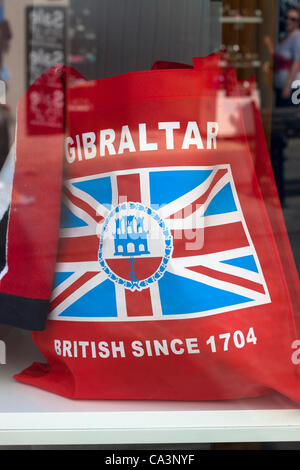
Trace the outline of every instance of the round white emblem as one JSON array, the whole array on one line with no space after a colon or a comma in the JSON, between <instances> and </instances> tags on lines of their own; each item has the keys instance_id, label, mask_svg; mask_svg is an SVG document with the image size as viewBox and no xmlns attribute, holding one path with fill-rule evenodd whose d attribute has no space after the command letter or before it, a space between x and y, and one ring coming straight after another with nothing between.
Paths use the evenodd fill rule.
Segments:
<instances>
[{"instance_id":1,"label":"round white emblem","mask_svg":"<svg viewBox=\"0 0 300 470\"><path fill-rule=\"evenodd\" d=\"M173 243L170 231L163 220L156 211L140 203L127 202L119 205L110 211L103 224L100 236L99 252L98 254L100 266L112 281L132 291L148 288L151 284L158 281L164 274L173 251Z\"/></svg>"}]
</instances>

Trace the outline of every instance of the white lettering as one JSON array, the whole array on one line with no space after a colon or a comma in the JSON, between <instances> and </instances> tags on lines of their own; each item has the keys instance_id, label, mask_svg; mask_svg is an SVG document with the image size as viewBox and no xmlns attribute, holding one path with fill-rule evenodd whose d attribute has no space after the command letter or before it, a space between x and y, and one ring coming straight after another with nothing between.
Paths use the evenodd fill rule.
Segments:
<instances>
[{"instance_id":1,"label":"white lettering","mask_svg":"<svg viewBox=\"0 0 300 470\"><path fill-rule=\"evenodd\" d=\"M292 349L296 349L295 350L292 354L291 358L292 362L294 365L298 365L300 362L300 340L294 340L292 344Z\"/></svg>"},{"instance_id":2,"label":"white lettering","mask_svg":"<svg viewBox=\"0 0 300 470\"><path fill-rule=\"evenodd\" d=\"M87 350L86 350L89 345L89 342L87 341L79 341L79 343L78 343L81 348L81 354L83 358L86 358L87 356Z\"/></svg>"},{"instance_id":3,"label":"white lettering","mask_svg":"<svg viewBox=\"0 0 300 470\"><path fill-rule=\"evenodd\" d=\"M109 347L107 342L102 341L98 343L98 347L100 352L99 351L99 356L102 358L108 358L110 355Z\"/></svg>"},{"instance_id":4,"label":"white lettering","mask_svg":"<svg viewBox=\"0 0 300 470\"><path fill-rule=\"evenodd\" d=\"M189 122L188 122L185 134L184 140L182 145L182 149L188 149L192 145L197 145L195 146L199 149L203 149L204 148L199 128L197 122L193 121Z\"/></svg>"},{"instance_id":5,"label":"white lettering","mask_svg":"<svg viewBox=\"0 0 300 470\"><path fill-rule=\"evenodd\" d=\"M300 102L300 80L294 80L292 84L292 89L296 91L293 91L291 97L292 102L294 105L298 105Z\"/></svg>"},{"instance_id":6,"label":"white lettering","mask_svg":"<svg viewBox=\"0 0 300 470\"><path fill-rule=\"evenodd\" d=\"M95 342L93 340L91 343L91 349L92 357L95 358L97 357L96 352Z\"/></svg>"},{"instance_id":7,"label":"white lettering","mask_svg":"<svg viewBox=\"0 0 300 470\"><path fill-rule=\"evenodd\" d=\"M109 154L111 155L115 155L116 153L113 143L115 139L115 131L112 129L108 129L104 130L100 130L100 155L101 157L105 156L105 149L107 148Z\"/></svg>"},{"instance_id":8,"label":"white lettering","mask_svg":"<svg viewBox=\"0 0 300 470\"><path fill-rule=\"evenodd\" d=\"M63 340L63 357L69 356L67 357L72 357L72 353L71 350L72 345L71 341L69 341L65 340L64 342Z\"/></svg>"},{"instance_id":9,"label":"white lettering","mask_svg":"<svg viewBox=\"0 0 300 470\"><path fill-rule=\"evenodd\" d=\"M144 351L142 346L142 342L140 341L133 341L132 344L132 350L133 350L132 354L136 357L142 357L144 355Z\"/></svg>"},{"instance_id":10,"label":"white lettering","mask_svg":"<svg viewBox=\"0 0 300 470\"><path fill-rule=\"evenodd\" d=\"M122 465L135 468L138 465L139 461L139 457L123 456L121 457L113 453L111 458L110 456L109 456L105 458L105 464L108 465Z\"/></svg>"},{"instance_id":11,"label":"white lettering","mask_svg":"<svg viewBox=\"0 0 300 470\"><path fill-rule=\"evenodd\" d=\"M186 340L187 350L189 354L201 353L198 347L198 345L197 338L187 338Z\"/></svg>"},{"instance_id":12,"label":"white lettering","mask_svg":"<svg viewBox=\"0 0 300 470\"><path fill-rule=\"evenodd\" d=\"M76 160L80 161L93 159L98 156L103 157L110 155L121 155L127 152L148 151L158 151L158 143L153 141L149 134L146 123L142 123L138 125L138 133L136 128L131 130L128 125L122 126L120 130L108 129L100 130L99 135L100 142L97 141L97 134L94 132L85 132L72 137L66 137L65 144L65 155L67 162L71 164ZM200 127L196 121L188 121L183 137L182 133L178 133L177 140L175 140L175 130L181 129L181 123L177 121L172 122L158 122L158 131L163 131L165 134L165 140L160 138L160 150L173 150L176 148L187 150L194 146L198 149L216 149L219 126L218 122L207 122L206 137L206 147L204 146L200 131ZM181 138L181 143L177 142Z\"/></svg>"},{"instance_id":13,"label":"white lettering","mask_svg":"<svg viewBox=\"0 0 300 470\"><path fill-rule=\"evenodd\" d=\"M61 341L56 339L54 341L54 348L57 355L61 356Z\"/></svg>"},{"instance_id":14,"label":"white lettering","mask_svg":"<svg viewBox=\"0 0 300 470\"><path fill-rule=\"evenodd\" d=\"M153 151L157 150L158 146L157 143L148 143L147 140L146 124L142 123L143 124L139 124L139 132L140 150L143 151Z\"/></svg>"},{"instance_id":15,"label":"white lettering","mask_svg":"<svg viewBox=\"0 0 300 470\"><path fill-rule=\"evenodd\" d=\"M69 147L72 146L74 144L74 140L70 137L67 137L65 143L65 152L66 158L69 163L73 163L75 161L76 157L76 152L74 147Z\"/></svg>"},{"instance_id":16,"label":"white lettering","mask_svg":"<svg viewBox=\"0 0 300 470\"><path fill-rule=\"evenodd\" d=\"M164 455L160 454L154 454L150 455L149 460L150 464L155 465L162 464L166 465L185 464L191 464L194 459L194 454L189 455L189 454L185 455L181 454L178 455L174 454L175 455L168 454Z\"/></svg>"},{"instance_id":17,"label":"white lettering","mask_svg":"<svg viewBox=\"0 0 300 470\"><path fill-rule=\"evenodd\" d=\"M178 122L159 122L158 125L159 130L165 130L166 134L166 148L169 150L174 149L174 132L172 132L176 129L180 129L180 123Z\"/></svg>"},{"instance_id":18,"label":"white lettering","mask_svg":"<svg viewBox=\"0 0 300 470\"><path fill-rule=\"evenodd\" d=\"M97 154L97 149L95 144L96 138L96 136L94 132L83 133L82 136L83 146L85 159L88 159L95 158Z\"/></svg>"},{"instance_id":19,"label":"white lettering","mask_svg":"<svg viewBox=\"0 0 300 470\"><path fill-rule=\"evenodd\" d=\"M162 353L161 352L165 355L169 355L167 342L165 339L161 341L161 342L157 340L154 340L154 345L155 355L158 356Z\"/></svg>"},{"instance_id":20,"label":"white lettering","mask_svg":"<svg viewBox=\"0 0 300 470\"><path fill-rule=\"evenodd\" d=\"M176 344L181 344L182 346L183 342L179 339L173 339L170 344L170 348L173 353L179 355L184 353L184 348L182 347L178 349L176 348Z\"/></svg>"},{"instance_id":21,"label":"white lettering","mask_svg":"<svg viewBox=\"0 0 300 470\"><path fill-rule=\"evenodd\" d=\"M78 135L76 135L77 150L78 152L78 160L81 161L82 161L82 154L81 149L80 136Z\"/></svg>"},{"instance_id":22,"label":"white lettering","mask_svg":"<svg viewBox=\"0 0 300 470\"><path fill-rule=\"evenodd\" d=\"M129 150L130 152L134 152L136 151L131 134L128 126L127 125L122 127L121 134L120 143L119 147L118 154L123 154L124 152L124 150Z\"/></svg>"},{"instance_id":23,"label":"white lettering","mask_svg":"<svg viewBox=\"0 0 300 470\"><path fill-rule=\"evenodd\" d=\"M108 342L104 341L64 340L54 339L53 344L55 353L59 356L74 358L91 358L95 359L99 358L103 359L110 358L122 358L126 357L126 345L124 341L112 341ZM178 356L184 354L199 354L200 350L197 338L169 338L167 339L135 340L130 343L131 348L130 352L134 357L138 358L146 356L150 357L173 354Z\"/></svg>"},{"instance_id":24,"label":"white lettering","mask_svg":"<svg viewBox=\"0 0 300 470\"><path fill-rule=\"evenodd\" d=\"M208 122L207 125L207 149L211 149L212 147L212 142L213 144L213 148L216 149L217 147L217 140L216 140L219 128L218 123L216 122Z\"/></svg>"},{"instance_id":25,"label":"white lettering","mask_svg":"<svg viewBox=\"0 0 300 470\"><path fill-rule=\"evenodd\" d=\"M152 353L151 344L149 340L147 340L145 341L146 347L146 348L148 356L152 356Z\"/></svg>"},{"instance_id":26,"label":"white lettering","mask_svg":"<svg viewBox=\"0 0 300 470\"><path fill-rule=\"evenodd\" d=\"M73 350L73 355L74 357L78 357L78 352L77 341L74 341Z\"/></svg>"},{"instance_id":27,"label":"white lettering","mask_svg":"<svg viewBox=\"0 0 300 470\"><path fill-rule=\"evenodd\" d=\"M125 353L123 340L119 342L119 346L117 346L116 342L113 341L111 344L112 353L113 357L117 357L119 352L120 352L121 357L125 357Z\"/></svg>"}]
</instances>

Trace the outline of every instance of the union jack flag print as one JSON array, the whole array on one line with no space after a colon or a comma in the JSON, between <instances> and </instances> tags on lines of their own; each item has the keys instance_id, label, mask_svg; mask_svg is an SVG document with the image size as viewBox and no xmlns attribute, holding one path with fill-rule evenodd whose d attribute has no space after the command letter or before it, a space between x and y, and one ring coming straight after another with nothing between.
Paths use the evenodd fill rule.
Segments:
<instances>
[{"instance_id":1,"label":"union jack flag print","mask_svg":"<svg viewBox=\"0 0 300 470\"><path fill-rule=\"evenodd\" d=\"M166 167L125 170L73 179L66 181L62 204L59 254L52 296L50 319L70 321L143 321L201 317L269 303L270 299L267 287L257 254L245 221L232 176L230 165L214 166Z\"/></svg>"}]
</instances>

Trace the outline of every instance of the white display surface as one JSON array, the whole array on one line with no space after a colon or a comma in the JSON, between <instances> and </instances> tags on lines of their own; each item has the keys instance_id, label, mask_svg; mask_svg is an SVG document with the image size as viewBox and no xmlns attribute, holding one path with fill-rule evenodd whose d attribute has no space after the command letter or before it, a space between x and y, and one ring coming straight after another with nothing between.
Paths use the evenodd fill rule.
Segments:
<instances>
[{"instance_id":1,"label":"white display surface","mask_svg":"<svg viewBox=\"0 0 300 470\"><path fill-rule=\"evenodd\" d=\"M179 444L225 442L259 442L300 441L300 406L280 395L274 395L257 399L211 402L184 402L92 400L75 401L15 381L11 376L36 361L43 361L43 358L33 343L30 334L22 330L10 328L1 337L6 347L6 364L0 366L0 445L56 445L111 444Z\"/></svg>"}]
</instances>

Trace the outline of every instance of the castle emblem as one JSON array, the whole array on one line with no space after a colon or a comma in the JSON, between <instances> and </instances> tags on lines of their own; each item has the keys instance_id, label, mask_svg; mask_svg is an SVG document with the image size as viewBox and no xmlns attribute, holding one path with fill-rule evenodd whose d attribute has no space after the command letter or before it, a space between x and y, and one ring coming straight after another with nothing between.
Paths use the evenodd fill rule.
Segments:
<instances>
[{"instance_id":1,"label":"castle emblem","mask_svg":"<svg viewBox=\"0 0 300 470\"><path fill-rule=\"evenodd\" d=\"M99 254L99 262L102 269L112 281L123 286L128 289L132 290L141 290L150 286L153 282L157 282L163 275L171 257L173 246L171 234L165 223L154 210L142 204L130 202L121 204L110 212L105 221L100 235Z\"/></svg>"},{"instance_id":2,"label":"castle emblem","mask_svg":"<svg viewBox=\"0 0 300 470\"><path fill-rule=\"evenodd\" d=\"M132 215L130 216L123 216L115 220L116 228L114 235L115 255L130 256L139 256L151 253L148 250L147 236L149 232L144 230L144 217L136 217Z\"/></svg>"}]
</instances>

